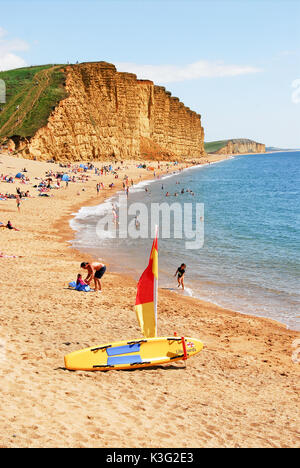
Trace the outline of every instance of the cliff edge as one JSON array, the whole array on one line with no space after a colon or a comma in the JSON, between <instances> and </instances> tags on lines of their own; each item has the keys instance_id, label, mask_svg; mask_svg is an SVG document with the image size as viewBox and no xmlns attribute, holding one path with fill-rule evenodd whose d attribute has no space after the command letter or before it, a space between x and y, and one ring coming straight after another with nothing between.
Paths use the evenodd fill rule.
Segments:
<instances>
[{"instance_id":1,"label":"cliff edge","mask_svg":"<svg viewBox=\"0 0 300 468\"><path fill-rule=\"evenodd\" d=\"M64 79L59 82L57 90L63 88L61 99L54 100L46 120L40 128L28 135L24 134L23 122L20 118L27 113L23 111L25 104L33 116L36 114L36 106L40 103L38 90L34 95L35 99L32 103L27 95L13 113L8 126L5 120L2 126L7 126L0 133L1 138L11 139L16 151L25 157L43 160L103 160L112 158L123 159L195 159L205 154L204 145L204 131L201 125L201 116L191 110L164 88L156 85L151 81L138 79L134 74L118 72L114 65L104 62L97 62L55 67L55 72L63 75ZM43 86L46 87L54 67L42 69ZM39 88L39 82L35 74L32 78ZM15 105L17 101L12 104L11 100L3 107ZM15 120L16 113L19 120Z\"/></svg>"},{"instance_id":2,"label":"cliff edge","mask_svg":"<svg viewBox=\"0 0 300 468\"><path fill-rule=\"evenodd\" d=\"M252 140L246 139L232 139L230 140L224 140L209 142L205 143L205 151L208 153L221 154L236 154L257 153L265 153L266 149L264 144L258 143Z\"/></svg>"}]
</instances>

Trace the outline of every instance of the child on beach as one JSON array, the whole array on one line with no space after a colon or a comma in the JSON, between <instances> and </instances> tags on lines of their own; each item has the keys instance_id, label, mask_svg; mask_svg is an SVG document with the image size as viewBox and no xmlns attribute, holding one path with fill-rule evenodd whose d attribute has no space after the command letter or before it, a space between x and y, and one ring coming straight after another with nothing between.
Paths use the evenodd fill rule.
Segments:
<instances>
[{"instance_id":1,"label":"child on beach","mask_svg":"<svg viewBox=\"0 0 300 468\"><path fill-rule=\"evenodd\" d=\"M87 282L86 284L82 278L82 275L80 274L77 275L76 287L81 286L87 286Z\"/></svg>"},{"instance_id":2,"label":"child on beach","mask_svg":"<svg viewBox=\"0 0 300 468\"><path fill-rule=\"evenodd\" d=\"M178 283L178 287L180 287L181 286L184 291L184 276L186 269L186 265L183 263L177 270L174 276L176 277L177 276Z\"/></svg>"}]
</instances>

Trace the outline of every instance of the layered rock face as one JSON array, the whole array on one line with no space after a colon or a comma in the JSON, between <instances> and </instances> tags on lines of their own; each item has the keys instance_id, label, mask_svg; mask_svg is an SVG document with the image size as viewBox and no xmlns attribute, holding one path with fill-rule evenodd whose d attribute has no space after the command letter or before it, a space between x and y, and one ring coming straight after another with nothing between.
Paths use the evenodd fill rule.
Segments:
<instances>
[{"instance_id":1,"label":"layered rock face","mask_svg":"<svg viewBox=\"0 0 300 468\"><path fill-rule=\"evenodd\" d=\"M39 130L22 151L24 156L40 159L71 160L96 160L116 158L121 159L144 159L148 158L169 159L188 159L201 157L204 153L204 131L201 125L201 116L186 107L162 87L155 86L152 81L138 80L135 74L117 72L114 65L103 62L67 66L65 70L67 98L62 100L50 116L47 125Z\"/></svg>"},{"instance_id":2,"label":"layered rock face","mask_svg":"<svg viewBox=\"0 0 300 468\"><path fill-rule=\"evenodd\" d=\"M229 140L227 144L216 152L216 153L221 154L234 154L257 153L265 153L265 145L248 139L235 139L233 140Z\"/></svg>"}]
</instances>

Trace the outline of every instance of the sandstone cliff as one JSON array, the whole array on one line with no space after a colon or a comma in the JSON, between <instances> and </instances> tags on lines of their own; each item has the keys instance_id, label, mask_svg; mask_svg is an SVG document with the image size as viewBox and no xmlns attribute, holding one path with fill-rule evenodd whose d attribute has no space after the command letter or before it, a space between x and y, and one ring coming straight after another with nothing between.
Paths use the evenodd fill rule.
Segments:
<instances>
[{"instance_id":1,"label":"sandstone cliff","mask_svg":"<svg viewBox=\"0 0 300 468\"><path fill-rule=\"evenodd\" d=\"M258 143L252 140L246 139L234 139L230 140L226 140L218 141L207 143L205 143L205 148L208 153L223 154L235 154L258 153L265 153L266 149L264 144Z\"/></svg>"},{"instance_id":2,"label":"sandstone cliff","mask_svg":"<svg viewBox=\"0 0 300 468\"><path fill-rule=\"evenodd\" d=\"M67 66L64 68L67 97L59 102L49 117L46 125L38 130L32 138L22 143L18 148L23 156L40 159L73 160L110 159L114 157L120 159L135 158L183 159L198 158L204 154L204 131L201 125L201 116L186 107L162 87L156 86L151 81L138 80L135 74L117 72L114 65L103 62Z\"/></svg>"}]
</instances>

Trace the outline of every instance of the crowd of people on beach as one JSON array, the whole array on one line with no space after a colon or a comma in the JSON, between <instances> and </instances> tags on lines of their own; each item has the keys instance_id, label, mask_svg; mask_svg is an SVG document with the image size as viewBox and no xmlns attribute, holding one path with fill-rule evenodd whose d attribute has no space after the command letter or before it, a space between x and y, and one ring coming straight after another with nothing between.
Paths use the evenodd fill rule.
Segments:
<instances>
[{"instance_id":1,"label":"crowd of people on beach","mask_svg":"<svg viewBox=\"0 0 300 468\"><path fill-rule=\"evenodd\" d=\"M8 192L4 193L0 192L0 201L15 200L17 211L20 212L22 201L31 198L35 198L30 193L29 189L22 190L22 185L31 185L31 188L37 190L37 195L43 197L53 196L51 192L55 190L59 190L63 188L67 189L70 184L85 184L90 181L93 176L99 177L103 179L96 182L96 192L98 197L101 191L106 189L113 189L115 186L114 182L104 183L104 179L109 173L116 180L120 178L120 172L128 169L124 161L120 161L117 166L112 164L106 164L99 168L92 163L82 164L60 163L58 170L47 169L42 177L36 177L31 180L25 167L17 174L1 174L0 178L0 182L12 184L18 183L15 193ZM106 265L100 262L83 262L80 267L87 271L87 276L83 279L81 274L78 274L76 281L71 284L76 290L87 291L91 291L90 284L94 281L94 291L98 292L102 292L101 279L106 271ZM163 170L168 174L172 173L172 166L176 166L178 163L167 163L157 163L157 168L144 164L140 164L136 166L139 169L145 169L151 172L151 176L158 180L161 176L157 172ZM122 188L127 197L129 198L130 190L136 182L126 174L122 176ZM184 281L185 265L181 264L175 275L178 280L178 287L184 288ZM0 228L12 231L19 231L19 229L12 225L11 220L6 223L0 222ZM118 212L117 208L113 203L112 208L112 213L115 224L118 224ZM135 225L137 229L141 226L137 216L135 220ZM151 195L150 189L146 186L145 191ZM182 189L180 193L182 194L190 191ZM2 254L1 258L10 258ZM141 181L142 174L138 177ZM79 190L76 195L81 195ZM171 196L167 191L166 196ZM174 193L175 197L179 193Z\"/></svg>"},{"instance_id":2,"label":"crowd of people on beach","mask_svg":"<svg viewBox=\"0 0 300 468\"><path fill-rule=\"evenodd\" d=\"M71 287L78 291L91 291L90 284L94 281L94 291L102 292L101 279L106 271L106 267L103 263L97 262L83 262L80 267L88 271L87 277L84 280L79 272L76 281L69 284ZM186 270L186 266L183 262L175 273L175 277L177 277L178 287L184 289L184 278ZM128 198L129 195L130 187L134 187L134 181L126 175L123 177L122 188ZM118 209L115 203L112 203L112 214L114 222L117 226L118 222ZM105 186L103 182L97 182L96 187L97 196L99 196L101 190L105 190ZM107 168L115 175L115 178L119 178L118 170L113 170L111 165ZM195 194L190 189L182 189L179 194L189 193L193 195ZM135 225L137 229L141 226L137 216L135 218ZM152 167L150 170L153 171L153 175L159 180L160 176L156 174ZM110 183L107 188L114 188L114 183ZM147 165L141 165L136 167L145 169ZM103 175L102 171L94 172L99 175ZM151 193L146 185L145 191ZM179 195L176 192L174 196ZM160 170L160 166L158 163L158 167ZM167 163L167 167L169 170L169 166Z\"/></svg>"}]
</instances>

